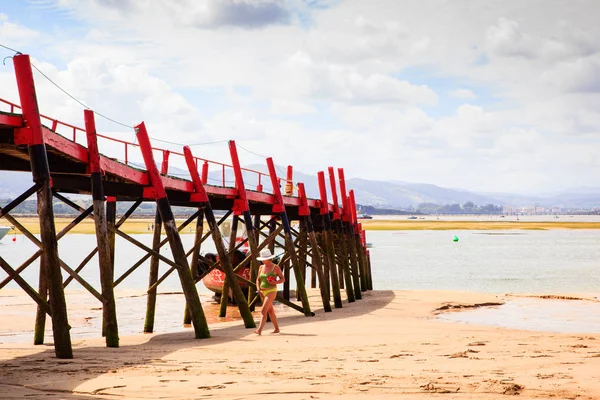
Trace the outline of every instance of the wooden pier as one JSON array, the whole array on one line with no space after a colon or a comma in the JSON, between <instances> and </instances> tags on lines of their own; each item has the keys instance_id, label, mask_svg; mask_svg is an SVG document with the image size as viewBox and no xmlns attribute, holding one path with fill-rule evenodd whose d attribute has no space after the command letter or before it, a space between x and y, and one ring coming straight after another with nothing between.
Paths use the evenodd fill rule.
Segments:
<instances>
[{"instance_id":1,"label":"wooden pier","mask_svg":"<svg viewBox=\"0 0 600 400\"><path fill-rule=\"evenodd\" d=\"M285 177L278 177L273 159L267 157L268 174L241 167L235 142L229 141L231 165L197 157L187 145L179 152L153 147L145 123L135 126L136 144L100 134L96 130L94 114L91 110L84 110L85 127L81 128L40 114L29 56L17 53L13 59L21 105L0 99L0 170L32 172L32 187L0 209L0 221L6 220L40 249L19 266L10 265L0 254L0 266L8 276L0 284L0 290L14 280L38 305L33 343L43 344L46 315L51 317L55 351L57 358L73 358L66 300L64 290L74 279L100 302L103 312L102 334L108 347L119 347L119 336L114 288L138 268L150 267L144 332L153 332L157 288L167 276L176 271L186 300L186 309L182 311L183 322L191 323L196 338L209 338L210 332L196 288L197 283L215 268L226 275L223 294L231 293L246 328L255 328L252 312L257 302L255 280L259 264L256 258L263 248L280 248L283 253L280 263L287 277L293 272L297 285L295 298L290 298L289 281L278 301L308 316L312 315L305 286L319 287L324 311L329 312L342 306L340 290L345 290L349 303L360 300L364 291L372 290L371 269L365 234L357 220L353 191L346 192L343 170L328 167L330 202L324 172L317 173L320 199L307 198L303 182L293 182L293 168L289 167ZM58 241L86 217L94 220L97 246L74 268L63 261L58 251ZM143 202L156 202L153 244L150 248L119 228ZM121 276L115 276L114 266L116 234L147 253ZM41 234L39 239L11 215L11 210L36 193ZM80 213L69 225L57 234L53 214L53 199L58 199ZM219 225L231 214L233 218L232 239L238 226L243 224L247 238L238 244L231 239L229 249L224 244ZM79 273L97 253L101 287L97 288L84 280ZM98 144L99 138L117 143L124 148L125 159L121 161L101 155ZM184 157L191 180L168 176L169 157ZM21 273L39 259L40 272L37 290L21 277ZM193 247L184 249L179 232L194 222L196 234ZM171 206L193 207L196 211L177 227ZM199 254L202 243L211 237L218 254L216 263ZM93 205L85 210L66 197L64 193L91 195ZM210 165L222 169L222 185L207 184ZM133 151L141 151L146 169L130 165L128 154ZM245 259L234 265L232 254L247 242L249 248ZM125 201L134 203L117 221L116 203ZM258 184L255 191L246 187L243 178L255 173ZM250 263L250 279L246 280L235 272ZM225 180L226 170L234 172L235 187L227 187ZM160 261L171 267L164 275L157 275ZM173 258L160 254L160 248L168 243ZM162 164L159 172L154 156L162 153ZM223 315L230 297L222 295ZM263 191L263 182L269 182L272 193ZM215 210L227 212L217 221ZM295 220L300 224L298 230L293 227ZM83 137L88 146L78 143ZM167 237L161 238L161 226ZM338 189L342 205L338 204ZM245 283L246 293L239 283Z\"/></svg>"}]
</instances>

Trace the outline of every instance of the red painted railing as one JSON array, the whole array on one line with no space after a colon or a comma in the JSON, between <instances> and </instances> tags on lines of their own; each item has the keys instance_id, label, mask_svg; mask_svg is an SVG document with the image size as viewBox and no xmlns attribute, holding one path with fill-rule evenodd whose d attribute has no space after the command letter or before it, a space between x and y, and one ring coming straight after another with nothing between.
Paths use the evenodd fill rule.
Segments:
<instances>
[{"instance_id":1,"label":"red painted railing","mask_svg":"<svg viewBox=\"0 0 600 400\"><path fill-rule=\"evenodd\" d=\"M85 129L41 114L42 120L49 121L49 125L51 130L64 136L66 136L56 130L61 127L68 128L72 134L72 140L76 142L78 133L85 135ZM199 157L194 157L196 168L201 164L212 165L218 166L221 171L221 186L227 186L226 176L226 172L229 167L233 172L233 166L229 164L224 163ZM101 134L97 134L98 137L109 141L122 144L124 147L124 163L130 166L129 155L130 147L140 147L137 143L119 139ZM261 188L265 177L269 182L269 174L248 168L242 168L242 170L251 173L256 174L258 187ZM0 102L8 106L10 113L14 113L19 110L21 110L21 106L12 102L0 98ZM157 151L163 154L167 153L184 158L183 152L174 151L152 146L152 151ZM288 182L287 178L277 178L281 182ZM202 182L206 184L209 182Z\"/></svg>"}]
</instances>

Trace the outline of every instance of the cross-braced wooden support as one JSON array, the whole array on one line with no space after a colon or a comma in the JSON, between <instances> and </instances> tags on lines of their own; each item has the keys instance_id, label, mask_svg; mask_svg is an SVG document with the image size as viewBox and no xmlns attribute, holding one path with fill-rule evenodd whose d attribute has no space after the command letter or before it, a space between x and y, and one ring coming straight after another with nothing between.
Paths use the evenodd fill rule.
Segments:
<instances>
[{"instance_id":1,"label":"cross-braced wooden support","mask_svg":"<svg viewBox=\"0 0 600 400\"><path fill-rule=\"evenodd\" d=\"M198 202L204 207L204 213L215 245L219 256L219 261L222 268L230 282L231 289L234 297L237 303L246 328L255 328L256 325L242 291L231 263L231 260L228 253L224 247L222 237L213 212L212 207L200 178L194 162L192 153L189 147L184 146L184 154L189 171L191 176ZM222 296L228 296L224 292Z\"/></svg>"},{"instance_id":2,"label":"cross-braced wooden support","mask_svg":"<svg viewBox=\"0 0 600 400\"><path fill-rule=\"evenodd\" d=\"M346 270L349 275L351 274L355 297L358 300L362 299L361 290L360 273L359 273L354 240L353 226L351 224L351 212L346 192L345 179L343 169L339 168L338 172L340 187L340 193L343 207L338 224L338 232L342 245L345 262ZM333 174L333 169L330 169L330 174Z\"/></svg>"},{"instance_id":3,"label":"cross-braced wooden support","mask_svg":"<svg viewBox=\"0 0 600 400\"><path fill-rule=\"evenodd\" d=\"M329 169L333 205L328 203L323 171L318 174L320 200L307 199L303 184L293 185L293 167L288 166L285 179L278 179L272 158L266 159L273 193L262 193L262 178L266 173L241 169L235 142L229 141L235 188L225 186L225 163L222 167L223 186L207 185L209 161L193 157L188 146L182 151L193 182L167 176L169 156L182 156L178 152L152 148L143 122L135 128L138 144L116 140L125 146L125 163L103 156L98 151L97 137L114 140L97 134L92 110L85 110L85 130L39 114L29 57L19 54L13 57L23 115L13 113L20 106L1 100L12 108L10 113L0 112L0 168L32 171L34 185L0 211L0 218L4 218L40 249L15 269L0 256L0 267L8 276L0 282L0 290L13 280L38 304L34 338L36 344L43 344L46 315L51 315L56 357L69 358L73 357L64 289L75 280L101 303L103 312L102 331L107 347L119 347L119 338L114 289L150 258L145 333L154 331L157 288L173 271L177 271L186 301L184 324L193 324L196 338L208 338L210 334L195 284L215 268L226 275L222 299L221 315L225 315L229 291L235 299L247 329L256 326L251 313L257 301L256 283L259 252L266 247L281 257L279 262L287 279L276 300L306 315L312 315L306 289L309 266L311 287L319 286L324 311L331 311L331 297L336 308L342 307L340 288L345 289L349 303L361 298L361 292L372 289L370 257L362 227L357 222L353 190L347 196L342 169L338 169L341 202L339 206L333 168ZM94 221L97 246L73 269L59 257L57 242L87 217ZM153 244L149 247L120 229L143 201L156 201ZM33 194L37 194L41 239L28 230L8 213ZM115 277L115 240L116 234L144 251L145 255L119 276ZM52 207L54 197L80 212L61 232L56 232ZM79 275L97 254L99 260L100 292ZM39 283L37 292L20 274L40 258ZM141 148L147 172L129 166L127 151L135 145ZM196 212L180 225L176 226L171 204L197 208ZM195 221L196 228L194 245L186 252L178 232ZM230 214L234 215L229 250L223 243L219 226ZM92 206L84 209L60 193L92 194ZM201 244L211 236L219 257L214 261L200 255ZM257 191L246 191L243 178L245 173L258 173ZM117 222L116 213L117 195L120 201L134 201L133 205ZM232 266L233 255L244 243L250 247L245 259ZM236 239L236 227L243 223L248 237L240 244ZM73 141L56 132L59 124L73 130ZM163 151L163 160L160 174L154 161L153 151ZM296 299L300 304L290 301L290 282L296 279ZM172 259L160 254L161 247L170 244ZM217 222L212 207L228 212ZM250 280L241 276L241 270L250 264ZM52 129L42 126L40 117L51 121ZM159 263L165 264L170 268L159 276ZM86 133L87 149L76 134ZM298 230L291 226L290 217L299 222ZM248 290L245 297L239 283L247 284ZM284 194L280 189L280 181L285 181ZM265 223L260 218L271 215ZM62 271L66 271L66 279L62 280ZM161 238L162 228L167 238Z\"/></svg>"},{"instance_id":4,"label":"cross-braced wooden support","mask_svg":"<svg viewBox=\"0 0 600 400\"><path fill-rule=\"evenodd\" d=\"M338 270L335 257L335 249L333 237L333 231L329 213L327 198L327 193L325 183L324 172L320 171L318 174L318 181L321 198L321 202L322 206L320 212L323 223L323 228L322 232L325 249L327 256L327 263L331 280L331 289L333 293L335 308L342 308L342 304L338 274ZM351 289L348 292L348 285L346 287L349 302L354 300Z\"/></svg>"}]
</instances>

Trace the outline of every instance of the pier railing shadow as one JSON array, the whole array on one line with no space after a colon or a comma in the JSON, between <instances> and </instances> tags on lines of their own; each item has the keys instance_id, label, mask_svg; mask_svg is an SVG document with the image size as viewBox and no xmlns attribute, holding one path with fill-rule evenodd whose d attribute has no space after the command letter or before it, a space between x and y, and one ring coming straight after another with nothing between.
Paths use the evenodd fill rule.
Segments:
<instances>
[{"instance_id":1,"label":"pier railing shadow","mask_svg":"<svg viewBox=\"0 0 600 400\"><path fill-rule=\"evenodd\" d=\"M38 393L46 399L55 394L62 400L89 399L91 395L107 399L107 395L79 390L73 393L76 388L86 382L106 374L118 375L118 369L152 364L157 360L183 349L190 348L200 348L217 344L227 343L239 347L240 351L252 341L244 338L254 334L252 329L245 329L241 320L234 323L210 325L212 338L208 339L195 339L192 330L172 333L154 334L145 342L134 345L122 345L118 348L109 348L102 346L84 346L85 339L74 339L74 358L70 360L59 359L55 357L53 345L46 343L47 349L41 352L0 362L0 389L10 395L10 391L30 397ZM281 316L279 319L283 335L290 338L314 335L302 332L294 333L293 325L315 324L321 321L330 321L367 314L385 307L395 299L394 291L371 291L363 294L364 298L353 303L343 302L343 308L325 314L322 308L315 308L315 317L306 317L300 314ZM28 379L35 375L40 376L40 382L46 382L43 386L37 386ZM56 382L55 386L49 387L48 382ZM0 395L0 399L11 398Z\"/></svg>"}]
</instances>

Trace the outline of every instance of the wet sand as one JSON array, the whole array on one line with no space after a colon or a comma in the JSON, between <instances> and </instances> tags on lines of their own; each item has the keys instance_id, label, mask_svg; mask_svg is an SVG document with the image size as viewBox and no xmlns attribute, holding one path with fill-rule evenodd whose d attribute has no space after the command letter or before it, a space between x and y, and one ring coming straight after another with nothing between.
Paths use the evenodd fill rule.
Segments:
<instances>
[{"instance_id":1,"label":"wet sand","mask_svg":"<svg viewBox=\"0 0 600 400\"><path fill-rule=\"evenodd\" d=\"M235 399L363 399L367 398L390 399L504 399L508 394L527 399L600 399L600 334L540 332L441 321L436 318L441 313L503 303L503 297L489 294L443 291L375 291L366 293L364 299L327 313L321 311L317 294L311 290L311 301L317 316L307 318L293 311L280 309L282 334L257 336L237 321L211 325L212 339L195 340L191 331L149 335L122 336L120 349L107 349L100 338L74 338L74 360L57 360L51 345L35 346L25 343L0 343L0 398L88 399L92 398L115 399L199 399L212 398Z\"/></svg>"}]
</instances>

